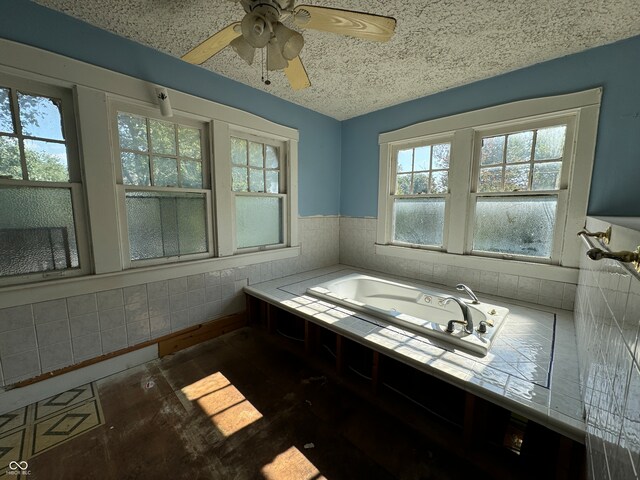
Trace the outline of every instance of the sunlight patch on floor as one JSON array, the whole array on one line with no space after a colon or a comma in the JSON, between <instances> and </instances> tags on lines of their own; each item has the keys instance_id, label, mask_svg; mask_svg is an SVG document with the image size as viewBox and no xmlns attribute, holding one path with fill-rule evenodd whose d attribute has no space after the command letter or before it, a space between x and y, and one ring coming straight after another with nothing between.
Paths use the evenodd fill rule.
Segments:
<instances>
[{"instance_id":1,"label":"sunlight patch on floor","mask_svg":"<svg viewBox=\"0 0 640 480\"><path fill-rule=\"evenodd\" d=\"M279 455L270 463L264 466L261 471L266 480L327 480L312 463L295 447L292 447Z\"/></svg>"}]
</instances>

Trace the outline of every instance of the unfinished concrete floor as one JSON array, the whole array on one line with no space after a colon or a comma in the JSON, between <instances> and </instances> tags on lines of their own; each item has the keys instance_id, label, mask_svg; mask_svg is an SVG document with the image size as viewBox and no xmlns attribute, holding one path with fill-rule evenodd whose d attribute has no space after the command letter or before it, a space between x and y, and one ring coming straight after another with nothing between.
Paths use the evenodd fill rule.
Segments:
<instances>
[{"instance_id":1,"label":"unfinished concrete floor","mask_svg":"<svg viewBox=\"0 0 640 480\"><path fill-rule=\"evenodd\" d=\"M32 479L292 479L424 479L485 478L453 452L447 452L432 445L412 429L308 366L294 355L273 345L261 330L246 328L97 382L105 419L105 424L29 460Z\"/></svg>"}]
</instances>

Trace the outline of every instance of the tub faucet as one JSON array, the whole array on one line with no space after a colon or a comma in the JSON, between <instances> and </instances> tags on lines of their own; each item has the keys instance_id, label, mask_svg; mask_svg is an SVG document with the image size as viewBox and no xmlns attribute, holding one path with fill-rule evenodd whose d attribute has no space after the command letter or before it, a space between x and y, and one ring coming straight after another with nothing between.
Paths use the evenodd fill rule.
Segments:
<instances>
[{"instance_id":1,"label":"tub faucet","mask_svg":"<svg viewBox=\"0 0 640 480\"><path fill-rule=\"evenodd\" d=\"M454 331L454 324L458 323L463 325L465 332L470 334L473 333L474 327L470 310L466 303L458 297L450 296L446 296L443 300L442 304L445 305L452 301L458 304L462 310L463 320L452 320L448 321L446 332L451 333Z\"/></svg>"},{"instance_id":2,"label":"tub faucet","mask_svg":"<svg viewBox=\"0 0 640 480\"><path fill-rule=\"evenodd\" d=\"M467 295L471 298L472 302L472 304L479 304L480 302L477 297L471 289L471 288L464 284L459 283L461 284L456 285L456 289L459 291L463 291L467 293Z\"/></svg>"}]
</instances>

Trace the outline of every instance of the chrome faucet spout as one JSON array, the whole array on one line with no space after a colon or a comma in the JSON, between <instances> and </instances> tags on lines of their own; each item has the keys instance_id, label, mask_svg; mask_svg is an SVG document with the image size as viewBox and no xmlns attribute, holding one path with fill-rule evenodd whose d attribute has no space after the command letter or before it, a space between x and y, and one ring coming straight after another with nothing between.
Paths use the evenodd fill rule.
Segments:
<instances>
[{"instance_id":1,"label":"chrome faucet spout","mask_svg":"<svg viewBox=\"0 0 640 480\"><path fill-rule=\"evenodd\" d=\"M463 324L465 329L466 333L473 333L474 327L471 312L468 306L464 301L457 297L453 296L445 296L443 300L442 304L445 305L452 301L458 304L461 309L462 313L463 319L462 321L456 320L449 321L447 329L449 333L453 332L453 323L459 323Z\"/></svg>"},{"instance_id":2,"label":"chrome faucet spout","mask_svg":"<svg viewBox=\"0 0 640 480\"><path fill-rule=\"evenodd\" d=\"M479 304L480 302L478 298L475 294L471 289L471 288L464 284L461 283L455 286L458 291L463 291L467 293L467 295L471 298L472 302L472 304Z\"/></svg>"}]
</instances>

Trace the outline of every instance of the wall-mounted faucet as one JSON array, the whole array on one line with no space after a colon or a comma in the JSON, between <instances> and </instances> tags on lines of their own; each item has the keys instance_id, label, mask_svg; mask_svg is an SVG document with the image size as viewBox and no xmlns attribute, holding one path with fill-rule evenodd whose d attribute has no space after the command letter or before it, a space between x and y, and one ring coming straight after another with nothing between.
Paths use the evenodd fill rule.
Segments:
<instances>
[{"instance_id":1,"label":"wall-mounted faucet","mask_svg":"<svg viewBox=\"0 0 640 480\"><path fill-rule=\"evenodd\" d=\"M479 304L480 302L477 297L471 289L471 288L464 284L461 283L455 286L458 291L463 291L467 293L467 295L471 298L472 302L472 304Z\"/></svg>"},{"instance_id":2,"label":"wall-mounted faucet","mask_svg":"<svg viewBox=\"0 0 640 480\"><path fill-rule=\"evenodd\" d=\"M458 304L462 310L463 320L451 320L448 322L446 331L451 334L454 330L454 324L458 323L463 325L465 332L470 334L473 333L474 327L470 310L466 303L459 298L452 296L445 296L443 300L442 304L445 305L452 301Z\"/></svg>"}]
</instances>

